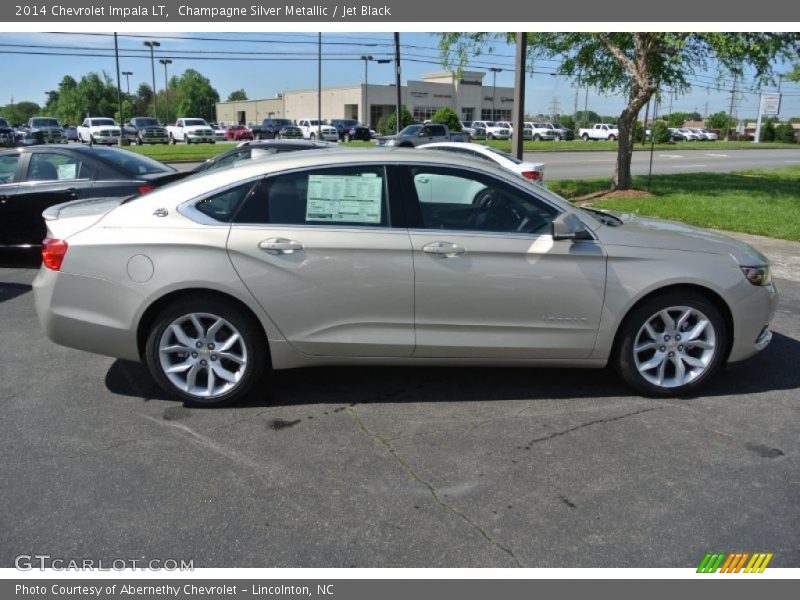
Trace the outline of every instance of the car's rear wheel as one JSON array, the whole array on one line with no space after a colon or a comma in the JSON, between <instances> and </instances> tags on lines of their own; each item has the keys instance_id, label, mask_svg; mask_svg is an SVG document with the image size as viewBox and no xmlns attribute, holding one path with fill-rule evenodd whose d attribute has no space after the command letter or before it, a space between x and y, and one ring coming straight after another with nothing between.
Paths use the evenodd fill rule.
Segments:
<instances>
[{"instance_id":1,"label":"car's rear wheel","mask_svg":"<svg viewBox=\"0 0 800 600\"><path fill-rule=\"evenodd\" d=\"M628 317L622 327L614 359L615 365L623 378L631 387L648 396L678 396L686 394L701 385L715 373L722 363L727 347L728 333L724 319L714 304L701 294L688 290L671 292L651 298L633 311Z\"/></svg>"},{"instance_id":2,"label":"car's rear wheel","mask_svg":"<svg viewBox=\"0 0 800 600\"><path fill-rule=\"evenodd\" d=\"M612 141L612 142L616 140L616 137L613 135L609 135L607 139L609 140L607 141Z\"/></svg>"},{"instance_id":3,"label":"car's rear wheel","mask_svg":"<svg viewBox=\"0 0 800 600\"><path fill-rule=\"evenodd\" d=\"M203 297L177 301L170 305L157 317L148 334L145 356L147 366L152 376L165 391L182 399L188 404L202 406L219 406L244 399L263 373L266 362L265 340L260 326L253 318L234 306L216 299Z\"/></svg>"},{"instance_id":4,"label":"car's rear wheel","mask_svg":"<svg viewBox=\"0 0 800 600\"><path fill-rule=\"evenodd\" d=\"M581 136L583 141L588 141L589 139L589 135L585 133Z\"/></svg>"}]
</instances>

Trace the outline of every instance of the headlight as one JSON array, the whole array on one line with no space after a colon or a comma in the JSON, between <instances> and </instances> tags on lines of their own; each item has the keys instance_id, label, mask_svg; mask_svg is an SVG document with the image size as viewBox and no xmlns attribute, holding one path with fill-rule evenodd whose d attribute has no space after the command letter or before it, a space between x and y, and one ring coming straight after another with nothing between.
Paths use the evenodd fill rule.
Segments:
<instances>
[{"instance_id":1,"label":"headlight","mask_svg":"<svg viewBox=\"0 0 800 600\"><path fill-rule=\"evenodd\" d=\"M386 147L387 146L394 146L396 142L396 140L392 139L390 139L385 142Z\"/></svg>"},{"instance_id":2,"label":"headlight","mask_svg":"<svg viewBox=\"0 0 800 600\"><path fill-rule=\"evenodd\" d=\"M743 274L750 283L756 286L765 286L771 284L771 274L769 265L753 267L741 267Z\"/></svg>"}]
</instances>

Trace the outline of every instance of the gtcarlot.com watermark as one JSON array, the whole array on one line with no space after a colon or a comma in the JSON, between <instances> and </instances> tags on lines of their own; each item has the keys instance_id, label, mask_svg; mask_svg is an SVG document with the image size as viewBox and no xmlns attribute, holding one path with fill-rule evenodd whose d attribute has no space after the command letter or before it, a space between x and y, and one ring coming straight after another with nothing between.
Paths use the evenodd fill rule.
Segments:
<instances>
[{"instance_id":1,"label":"gtcarlot.com watermark","mask_svg":"<svg viewBox=\"0 0 800 600\"><path fill-rule=\"evenodd\" d=\"M154 571L194 571L193 560L173 559L125 559L121 558L107 559L71 559L56 557L45 554L23 554L15 557L14 565L16 569L23 571L39 570L68 571L120 571L131 570Z\"/></svg>"}]
</instances>

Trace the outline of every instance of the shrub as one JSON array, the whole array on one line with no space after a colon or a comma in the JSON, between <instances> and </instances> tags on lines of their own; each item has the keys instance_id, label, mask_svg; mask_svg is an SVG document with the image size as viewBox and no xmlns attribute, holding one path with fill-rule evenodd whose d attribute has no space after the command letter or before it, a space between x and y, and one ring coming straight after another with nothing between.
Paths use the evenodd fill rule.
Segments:
<instances>
[{"instance_id":1,"label":"shrub","mask_svg":"<svg viewBox=\"0 0 800 600\"><path fill-rule=\"evenodd\" d=\"M778 125L775 129L775 141L787 143L794 143L796 139L795 131L790 123L785 123Z\"/></svg>"},{"instance_id":2,"label":"shrub","mask_svg":"<svg viewBox=\"0 0 800 600\"><path fill-rule=\"evenodd\" d=\"M456 113L450 107L442 107L435 112L431 119L432 123L438 123L446 125L450 131L458 132L462 130L462 125Z\"/></svg>"},{"instance_id":3,"label":"shrub","mask_svg":"<svg viewBox=\"0 0 800 600\"><path fill-rule=\"evenodd\" d=\"M378 123L378 130L381 135L394 135L396 132L396 114L392 113L390 116L380 119ZM414 123L414 119L408 108L402 105L401 110L400 130Z\"/></svg>"},{"instance_id":4,"label":"shrub","mask_svg":"<svg viewBox=\"0 0 800 600\"><path fill-rule=\"evenodd\" d=\"M671 141L671 134L666 124L662 121L658 121L653 125L651 130L654 142L660 144L667 143Z\"/></svg>"}]
</instances>

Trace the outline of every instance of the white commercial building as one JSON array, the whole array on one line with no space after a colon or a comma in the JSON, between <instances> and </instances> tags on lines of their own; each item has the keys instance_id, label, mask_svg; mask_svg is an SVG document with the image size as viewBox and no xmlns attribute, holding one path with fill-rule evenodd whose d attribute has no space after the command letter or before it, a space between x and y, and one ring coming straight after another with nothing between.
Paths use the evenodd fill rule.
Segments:
<instances>
[{"instance_id":1,"label":"white commercial building","mask_svg":"<svg viewBox=\"0 0 800 600\"><path fill-rule=\"evenodd\" d=\"M401 87L401 101L411 112L416 120L423 121L430 118L439 108L448 107L454 110L463 121L484 120L510 120L513 104L514 88L484 85L485 72L465 71L459 74L452 72L439 72L423 74L421 81L409 80L406 85ZM323 87L321 95L322 118L328 120L339 118L356 119L364 123L369 112L369 125L374 128L380 118L394 113L396 102L396 87L392 85L368 84L356 84L333 87ZM259 124L266 118L272 117L294 119L317 118L319 90L314 89L295 91L286 91L273 98L241 101L219 102L216 106L216 119L221 124Z\"/></svg>"}]
</instances>

